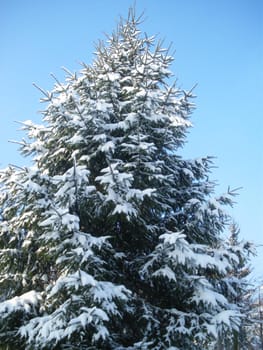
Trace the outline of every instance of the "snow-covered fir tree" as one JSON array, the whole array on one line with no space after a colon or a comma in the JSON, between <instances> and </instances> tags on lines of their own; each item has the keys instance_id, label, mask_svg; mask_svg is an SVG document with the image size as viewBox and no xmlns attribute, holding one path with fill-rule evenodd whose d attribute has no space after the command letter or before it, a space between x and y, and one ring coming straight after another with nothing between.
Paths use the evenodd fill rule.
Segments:
<instances>
[{"instance_id":1,"label":"snow-covered fir tree","mask_svg":"<svg viewBox=\"0 0 263 350\"><path fill-rule=\"evenodd\" d=\"M1 172L0 297L0 344L15 344L17 349L92 349L101 350L116 349L145 350L208 349L221 336L231 337L239 328L241 316L238 304L233 302L233 284L224 282L240 258L240 249L227 246L221 236L231 220L224 207L232 204L231 191L215 198L213 182L208 179L212 162L209 157L187 160L178 155L191 125L189 118L193 110L192 91L183 91L175 85L169 85L172 75L169 68L173 59L155 38L144 35L139 30L139 21L131 9L127 21L120 20L117 30L104 42L99 43L93 65L85 65L78 76L69 72L65 83L56 82L53 92L44 92L43 102L47 103L44 111L42 124L37 125L28 120L22 124L28 139L21 141L21 153L33 159L33 166L21 168L11 166Z\"/></svg>"}]
</instances>

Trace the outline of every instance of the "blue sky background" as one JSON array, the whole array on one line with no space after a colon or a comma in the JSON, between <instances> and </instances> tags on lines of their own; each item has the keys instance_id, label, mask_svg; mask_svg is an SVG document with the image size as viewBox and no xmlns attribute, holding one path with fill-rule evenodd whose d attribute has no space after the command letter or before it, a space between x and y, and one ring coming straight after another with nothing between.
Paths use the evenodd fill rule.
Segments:
<instances>
[{"instance_id":1,"label":"blue sky background","mask_svg":"<svg viewBox=\"0 0 263 350\"><path fill-rule=\"evenodd\" d=\"M138 14L145 10L145 20L140 29L150 35L157 34L167 48L172 41L175 51L175 60L171 68L180 86L187 90L197 83L195 91L197 108L192 117L194 127L190 132L186 146L182 152L188 158L198 157L208 155L215 156L215 168L210 177L218 182L217 193L225 192L229 186L233 188L242 187L237 198L237 204L231 211L234 218L239 224L242 237L263 245L263 123L262 119L263 91L263 2L259 0L161 0L137 0L136 6ZM41 117L38 111L44 108L39 102L41 95L32 85L33 81L46 90L51 90L54 82L49 73L54 73L57 78L64 82L64 73L60 68L64 66L73 71L81 69L79 62L92 63L95 41L105 38L104 33L112 33L121 14L125 18L129 7L134 1L122 0L0 0L0 167L5 167L10 163L20 165L28 164L28 160L21 158L18 153L17 146L7 141L11 139L21 140L23 133L16 130L20 127L14 122L29 119L40 124ZM263 248L258 248L258 258L253 259L254 271L253 275L263 277Z\"/></svg>"}]
</instances>

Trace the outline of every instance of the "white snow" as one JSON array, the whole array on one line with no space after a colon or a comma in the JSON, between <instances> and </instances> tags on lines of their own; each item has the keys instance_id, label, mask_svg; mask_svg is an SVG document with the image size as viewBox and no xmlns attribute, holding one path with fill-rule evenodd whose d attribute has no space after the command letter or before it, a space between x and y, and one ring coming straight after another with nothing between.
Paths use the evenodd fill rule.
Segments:
<instances>
[{"instance_id":1,"label":"white snow","mask_svg":"<svg viewBox=\"0 0 263 350\"><path fill-rule=\"evenodd\" d=\"M96 101L96 107L95 105L96 110L101 112L105 112L109 109L107 108L111 108L111 104L109 104L101 100L97 100L99 101Z\"/></svg>"},{"instance_id":2,"label":"white snow","mask_svg":"<svg viewBox=\"0 0 263 350\"><path fill-rule=\"evenodd\" d=\"M96 321L94 322L94 318L98 318L104 321L108 321L109 319L106 313L102 310L96 307L89 308L87 307L82 307L81 310L84 311L77 317L70 320L69 325L80 323L83 328L85 328L88 324L92 323L96 323Z\"/></svg>"},{"instance_id":3,"label":"white snow","mask_svg":"<svg viewBox=\"0 0 263 350\"><path fill-rule=\"evenodd\" d=\"M101 150L101 151L106 153L110 151L113 151L115 147L115 144L111 141L109 141L107 142L98 148Z\"/></svg>"},{"instance_id":4,"label":"white snow","mask_svg":"<svg viewBox=\"0 0 263 350\"><path fill-rule=\"evenodd\" d=\"M128 200L132 198L136 198L142 200L143 200L145 196L151 197L154 192L156 192L156 189L149 188L144 190L133 189L129 189L128 194L127 192L126 199Z\"/></svg>"},{"instance_id":5,"label":"white snow","mask_svg":"<svg viewBox=\"0 0 263 350\"><path fill-rule=\"evenodd\" d=\"M93 337L94 340L105 339L109 334L108 330L102 323L109 321L108 315L100 308L94 307L90 308L86 307L81 308L82 313L78 317L72 318L65 329L64 337L65 336L69 337L72 333L80 331L80 328L86 329L91 325L93 328L95 325L95 331Z\"/></svg>"},{"instance_id":6,"label":"white snow","mask_svg":"<svg viewBox=\"0 0 263 350\"><path fill-rule=\"evenodd\" d=\"M201 302L208 305L213 307L217 307L218 305L222 306L226 306L227 305L227 301L225 297L221 294L218 293L213 290L212 291L212 286L204 279L200 279L198 282L198 286L194 293L194 295L191 300L198 304Z\"/></svg>"},{"instance_id":7,"label":"white snow","mask_svg":"<svg viewBox=\"0 0 263 350\"><path fill-rule=\"evenodd\" d=\"M107 76L110 81L112 81L112 82L117 80L117 82L120 78L120 74L118 73L110 72L106 74L108 75Z\"/></svg>"},{"instance_id":8,"label":"white snow","mask_svg":"<svg viewBox=\"0 0 263 350\"><path fill-rule=\"evenodd\" d=\"M78 216L67 213L63 215L62 218L61 223L62 221L62 225L66 226L69 231L75 231L79 230L79 218Z\"/></svg>"},{"instance_id":9,"label":"white snow","mask_svg":"<svg viewBox=\"0 0 263 350\"><path fill-rule=\"evenodd\" d=\"M50 342L56 343L65 337L65 332L67 325L67 323L64 316L68 305L67 301L59 307L53 314L49 315L45 315L41 317L36 317L32 319L24 326L20 327L19 332L22 337L27 337L29 343L41 343L46 345Z\"/></svg>"},{"instance_id":10,"label":"white snow","mask_svg":"<svg viewBox=\"0 0 263 350\"><path fill-rule=\"evenodd\" d=\"M172 244L171 245L175 244L178 240L184 240L187 245L188 243L183 239L186 237L184 233L183 235L183 231L176 232L168 231L166 231L168 232L163 234L159 237L164 241L164 243Z\"/></svg>"},{"instance_id":11,"label":"white snow","mask_svg":"<svg viewBox=\"0 0 263 350\"><path fill-rule=\"evenodd\" d=\"M237 317L242 316L235 310L224 310L220 312L213 317L213 321L212 322L218 325L218 324L222 324L222 323L228 326L230 326L232 321L235 320L236 322L237 318Z\"/></svg>"},{"instance_id":12,"label":"white snow","mask_svg":"<svg viewBox=\"0 0 263 350\"><path fill-rule=\"evenodd\" d=\"M129 218L132 216L136 216L137 214L137 210L133 207L131 203L126 202L126 203L116 205L114 211L113 209L113 214L119 214L123 213L124 214Z\"/></svg>"},{"instance_id":13,"label":"white snow","mask_svg":"<svg viewBox=\"0 0 263 350\"><path fill-rule=\"evenodd\" d=\"M127 300L127 294L131 293L122 285L119 286L114 284L110 282L104 282L97 282L97 283L94 287L93 291L95 300L100 302L105 301L110 301L110 302L115 299Z\"/></svg>"},{"instance_id":14,"label":"white snow","mask_svg":"<svg viewBox=\"0 0 263 350\"><path fill-rule=\"evenodd\" d=\"M175 127L182 126L187 127L191 127L192 125L193 124L189 121L181 117L174 115L172 116L170 116L171 125Z\"/></svg>"},{"instance_id":15,"label":"white snow","mask_svg":"<svg viewBox=\"0 0 263 350\"><path fill-rule=\"evenodd\" d=\"M168 280L175 281L176 281L176 277L175 274L170 267L166 265L164 268L159 269L153 273L153 276L162 276L168 278Z\"/></svg>"},{"instance_id":16,"label":"white snow","mask_svg":"<svg viewBox=\"0 0 263 350\"><path fill-rule=\"evenodd\" d=\"M77 144L77 145L84 142L83 137L81 135L75 134L67 141L69 144L73 144L73 145Z\"/></svg>"},{"instance_id":17,"label":"white snow","mask_svg":"<svg viewBox=\"0 0 263 350\"><path fill-rule=\"evenodd\" d=\"M85 272L85 271L80 270L75 273L67 276L63 276L58 279L52 289L48 297L52 297L56 294L62 289L64 288L69 289L73 287L76 291L77 290L82 286L87 286L87 285L91 286L95 286L96 284L96 280L90 275Z\"/></svg>"},{"instance_id":18,"label":"white snow","mask_svg":"<svg viewBox=\"0 0 263 350\"><path fill-rule=\"evenodd\" d=\"M0 314L2 318L6 317L7 316L11 313L13 313L17 311L23 311L27 313L29 313L34 310L34 306L35 307L39 304L42 299L41 294L33 290L19 296L16 296L13 298L0 303Z\"/></svg>"}]
</instances>

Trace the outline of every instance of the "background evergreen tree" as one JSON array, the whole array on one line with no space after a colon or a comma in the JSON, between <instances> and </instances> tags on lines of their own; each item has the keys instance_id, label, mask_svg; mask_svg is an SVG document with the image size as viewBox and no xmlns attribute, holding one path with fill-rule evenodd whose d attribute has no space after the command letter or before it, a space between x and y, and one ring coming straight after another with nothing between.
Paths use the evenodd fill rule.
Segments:
<instances>
[{"instance_id":1,"label":"background evergreen tree","mask_svg":"<svg viewBox=\"0 0 263 350\"><path fill-rule=\"evenodd\" d=\"M262 281L257 281L253 283L253 284L246 294L245 299L247 311L247 320L248 322L245 328L246 339L248 339L248 344L247 349L252 350L259 350L263 349L263 286Z\"/></svg>"},{"instance_id":2,"label":"background evergreen tree","mask_svg":"<svg viewBox=\"0 0 263 350\"><path fill-rule=\"evenodd\" d=\"M226 277L222 281L222 285L225 289L229 301L230 300L239 307L243 315L241 320L240 331L234 330L233 336L229 338L225 337L218 340L218 346L225 350L244 350L249 349L251 342L250 336L254 331L255 326L251 320L250 313L251 306L249 301L250 297L249 296L253 288L254 288L248 278L251 272L251 269L249 265L250 256L255 254L255 248L251 243L240 240L240 230L237 224L234 221L229 227L230 235L226 242L229 250L238 256L236 262L232 264L232 269Z\"/></svg>"},{"instance_id":3,"label":"background evergreen tree","mask_svg":"<svg viewBox=\"0 0 263 350\"><path fill-rule=\"evenodd\" d=\"M0 315L0 338L3 343L10 342L23 349L136 349L147 350L203 349L213 345L218 336L232 336L234 331L238 331L240 322L240 308L229 296L231 284L223 282L240 259L239 251L225 244L222 235L231 219L222 206L232 204L231 192L214 198L214 184L208 177L212 163L209 157L187 160L179 156L179 148L183 146L190 123L189 118L194 106L192 102L192 91L187 92L169 84L172 74L169 67L173 59L154 37L143 36L138 27L140 21L131 9L127 21L121 20L115 33L108 37L107 43L98 43L96 57L91 66L84 66L79 76L70 72L64 85L57 81L52 92L44 92L43 102L47 102L41 126L28 121L22 123L29 139L21 142L21 154L33 157L33 166L22 168L9 167L1 172L0 288L1 292Z\"/></svg>"}]
</instances>

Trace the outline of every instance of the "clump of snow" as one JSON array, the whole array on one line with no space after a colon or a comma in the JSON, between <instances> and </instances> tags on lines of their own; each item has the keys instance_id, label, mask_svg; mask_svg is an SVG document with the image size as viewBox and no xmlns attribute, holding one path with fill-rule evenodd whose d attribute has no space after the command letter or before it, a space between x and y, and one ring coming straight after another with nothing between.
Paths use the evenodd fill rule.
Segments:
<instances>
[{"instance_id":1,"label":"clump of snow","mask_svg":"<svg viewBox=\"0 0 263 350\"><path fill-rule=\"evenodd\" d=\"M153 276L159 277L160 276L165 277L169 280L174 281L176 281L176 277L175 274L169 266L165 266L164 268L159 269L153 273Z\"/></svg>"},{"instance_id":2,"label":"clump of snow","mask_svg":"<svg viewBox=\"0 0 263 350\"><path fill-rule=\"evenodd\" d=\"M16 296L13 298L0 303L0 314L1 318L5 318L6 317L10 314L18 311L22 311L26 313L28 313L32 312L35 308L41 301L42 299L41 294L33 290L21 295L22 296Z\"/></svg>"},{"instance_id":3,"label":"clump of snow","mask_svg":"<svg viewBox=\"0 0 263 350\"><path fill-rule=\"evenodd\" d=\"M225 324L225 325L230 327L231 323L232 323L233 319L237 319L238 316L242 316L239 314L238 314L236 310L223 310L213 317L213 323L217 324L217 325L221 324Z\"/></svg>"},{"instance_id":4,"label":"clump of snow","mask_svg":"<svg viewBox=\"0 0 263 350\"><path fill-rule=\"evenodd\" d=\"M132 216L136 216L137 215L137 211L136 210L132 205L131 203L124 203L122 204L117 204L113 212L113 214L121 214L121 213L126 215L128 219Z\"/></svg>"},{"instance_id":5,"label":"clump of snow","mask_svg":"<svg viewBox=\"0 0 263 350\"><path fill-rule=\"evenodd\" d=\"M75 273L67 276L63 276L58 279L52 289L49 296L51 297L58 293L61 289L65 288L68 289L73 288L76 290L78 290L80 286L88 286L86 285L94 286L95 284L95 279L90 275L85 272L85 271L80 270Z\"/></svg>"}]
</instances>

